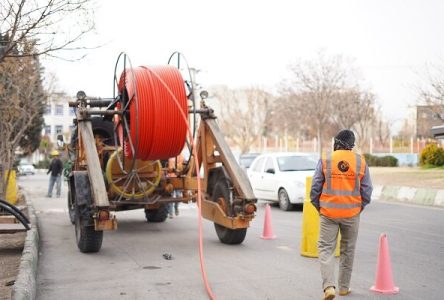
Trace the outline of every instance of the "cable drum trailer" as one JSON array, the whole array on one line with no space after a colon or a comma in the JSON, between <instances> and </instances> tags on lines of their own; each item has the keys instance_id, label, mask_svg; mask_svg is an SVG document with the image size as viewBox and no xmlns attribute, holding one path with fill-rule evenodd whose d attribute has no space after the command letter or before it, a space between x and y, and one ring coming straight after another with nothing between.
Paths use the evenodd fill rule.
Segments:
<instances>
[{"instance_id":1,"label":"cable drum trailer","mask_svg":"<svg viewBox=\"0 0 444 300\"><path fill-rule=\"evenodd\" d=\"M179 70L183 56L176 52L171 56L167 66L132 68L129 58L122 52L117 60L114 75L115 86L112 98L90 98L82 91L77 92L77 99L69 104L76 112L75 127L69 147L70 167L65 172L69 187L68 196L69 217L75 228L77 246L82 253L98 252L101 248L104 231L117 229L116 211L144 209L147 222L164 222L168 215L168 204L174 202L190 203L197 202L201 209L203 218L214 222L216 233L221 242L227 244L239 244L244 241L249 224L255 216L257 202L247 177L236 161L218 125L213 110L204 103L208 95L205 91L201 93L200 107L196 107L193 79L184 80ZM167 162L180 155L185 145L191 156L180 166L177 158L172 166ZM123 63L123 71L118 79L117 70ZM177 67L169 63L177 57ZM199 181L197 171L204 173ZM192 133L187 123L191 123ZM201 193L197 193L200 185Z\"/></svg>"}]
</instances>

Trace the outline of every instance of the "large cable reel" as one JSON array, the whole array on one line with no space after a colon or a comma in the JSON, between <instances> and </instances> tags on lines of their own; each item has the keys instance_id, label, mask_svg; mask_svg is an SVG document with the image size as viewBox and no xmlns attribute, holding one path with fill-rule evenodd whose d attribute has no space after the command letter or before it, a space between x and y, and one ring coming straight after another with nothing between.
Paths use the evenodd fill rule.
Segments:
<instances>
[{"instance_id":1,"label":"large cable reel","mask_svg":"<svg viewBox=\"0 0 444 300\"><path fill-rule=\"evenodd\" d=\"M106 179L112 190L121 198L129 198L138 199L143 198L151 194L159 183L162 175L160 160L165 160L179 155L185 143L187 126L182 119L188 117L188 105L184 82L178 69L173 66L141 66L133 68L130 60L125 53L121 53L116 62L114 74L114 101L110 108L121 112L114 116L114 134L115 144L121 146L111 155L106 167ZM121 74L118 78L118 69L122 69Z\"/></svg>"}]
</instances>

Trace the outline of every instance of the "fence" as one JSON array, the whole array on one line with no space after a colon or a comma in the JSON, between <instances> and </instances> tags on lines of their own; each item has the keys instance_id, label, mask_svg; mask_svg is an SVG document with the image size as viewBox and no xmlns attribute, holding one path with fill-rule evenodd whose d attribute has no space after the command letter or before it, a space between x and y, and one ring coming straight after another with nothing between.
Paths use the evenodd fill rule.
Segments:
<instances>
[{"instance_id":1,"label":"fence","mask_svg":"<svg viewBox=\"0 0 444 300\"><path fill-rule=\"evenodd\" d=\"M420 154L427 144L435 143L444 149L444 140L424 139L413 138L405 139L391 137L384 143L370 138L360 150L357 146L357 151L362 153L379 154L403 153L406 154ZM253 144L250 150L252 152L271 152L284 151L307 152L319 152L319 144L316 138L309 140L304 140L299 138L275 136L274 138L260 138ZM326 150L331 149L333 145L333 139L323 143L323 149Z\"/></svg>"}]
</instances>

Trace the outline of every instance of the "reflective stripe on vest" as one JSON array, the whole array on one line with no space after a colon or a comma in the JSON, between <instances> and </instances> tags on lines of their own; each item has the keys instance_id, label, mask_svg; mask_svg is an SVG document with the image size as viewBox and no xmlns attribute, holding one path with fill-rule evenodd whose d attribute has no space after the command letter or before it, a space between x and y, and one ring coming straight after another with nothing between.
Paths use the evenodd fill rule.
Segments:
<instances>
[{"instance_id":1,"label":"reflective stripe on vest","mask_svg":"<svg viewBox=\"0 0 444 300\"><path fill-rule=\"evenodd\" d=\"M353 190L354 191L342 190L334 190L332 189L331 178L331 169L332 171L331 162L331 153L328 153L326 159L326 183L327 187L322 191L325 193L330 195L345 196L360 196L360 184L359 177L361 166L361 156L357 154L355 154L356 159L355 180L355 186Z\"/></svg>"},{"instance_id":2,"label":"reflective stripe on vest","mask_svg":"<svg viewBox=\"0 0 444 300\"><path fill-rule=\"evenodd\" d=\"M360 203L350 204L342 204L337 203L325 202L321 201L320 203L320 207L329 208L341 208L339 209L348 208L354 208L361 207L361 205Z\"/></svg>"}]
</instances>

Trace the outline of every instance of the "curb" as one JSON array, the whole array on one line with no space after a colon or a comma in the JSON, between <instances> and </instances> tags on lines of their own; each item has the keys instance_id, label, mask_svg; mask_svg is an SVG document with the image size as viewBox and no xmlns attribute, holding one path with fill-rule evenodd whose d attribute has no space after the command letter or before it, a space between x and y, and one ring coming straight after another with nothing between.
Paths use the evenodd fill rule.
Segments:
<instances>
[{"instance_id":1,"label":"curb","mask_svg":"<svg viewBox=\"0 0 444 300\"><path fill-rule=\"evenodd\" d=\"M428 206L433 206L440 207L444 208L444 190L440 189L420 188L416 188L401 186L380 186L376 185L374 188L373 197L377 199L381 199L389 201L393 200L394 201L404 202L414 204Z\"/></svg>"},{"instance_id":2,"label":"curb","mask_svg":"<svg viewBox=\"0 0 444 300\"><path fill-rule=\"evenodd\" d=\"M19 272L12 291L12 299L15 300L36 299L36 281L38 257L39 234L38 229L37 220L34 209L28 195L25 194L29 218L31 223L31 229L27 233L21 259L20 261Z\"/></svg>"}]
</instances>

